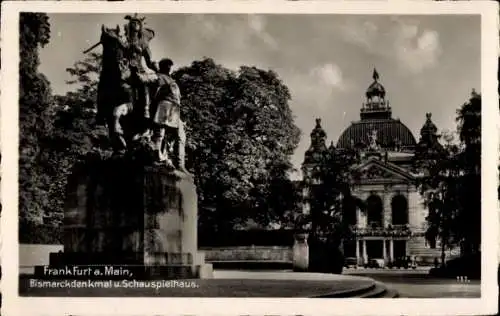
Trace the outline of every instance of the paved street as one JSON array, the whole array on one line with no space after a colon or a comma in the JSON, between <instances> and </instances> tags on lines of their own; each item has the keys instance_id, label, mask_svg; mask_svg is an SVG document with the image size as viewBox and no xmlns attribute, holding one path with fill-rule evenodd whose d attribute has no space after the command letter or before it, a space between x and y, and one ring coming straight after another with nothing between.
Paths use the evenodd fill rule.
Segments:
<instances>
[{"instance_id":1,"label":"paved street","mask_svg":"<svg viewBox=\"0 0 500 316\"><path fill-rule=\"evenodd\" d=\"M24 276L20 278L20 296L53 297L204 297L353 297L360 292L369 294L373 292L374 280L365 278L331 274L311 273L300 273L277 271L215 271L214 279L168 280L152 280L148 281L132 280L111 281L107 280L59 280L58 284L52 285L57 280L49 280L47 284L43 284L44 281L31 276Z\"/></svg>"},{"instance_id":2,"label":"paved street","mask_svg":"<svg viewBox=\"0 0 500 316\"><path fill-rule=\"evenodd\" d=\"M426 269L412 270L358 269L345 270L345 274L363 276L369 277L384 283L388 287L397 291L402 298L480 298L480 280L469 280L469 282L459 282L453 279L447 279L435 278L428 276Z\"/></svg>"},{"instance_id":3,"label":"paved street","mask_svg":"<svg viewBox=\"0 0 500 316\"><path fill-rule=\"evenodd\" d=\"M460 283L453 279L439 279L428 276L428 269L422 268L415 270L410 270L396 269L392 270L380 269L353 269L345 270L344 274L348 275L365 276L384 283L389 288L397 291L401 298L480 298L480 280L470 280L466 283ZM215 278L221 279L230 278L266 278L269 274L278 279L280 272L289 272L287 273L282 273L283 277L289 276L290 270L258 272L259 271L228 271L220 270L215 272ZM318 274L318 277L324 278L326 274Z\"/></svg>"},{"instance_id":4,"label":"paved street","mask_svg":"<svg viewBox=\"0 0 500 316\"><path fill-rule=\"evenodd\" d=\"M160 284L154 288L150 283L134 285L112 282L108 286L94 285L90 287L42 288L30 285L33 280L29 277L20 278L20 294L28 296L80 296L84 297L95 296L157 296L188 297L192 296L213 297L303 297L354 297L353 291L370 293L382 287L391 293L398 292L400 298L480 298L480 282L476 280L465 282L458 282L452 279L439 279L428 276L426 270L389 270L355 269L349 270L343 275L316 273L299 273L288 270L266 271L256 271L218 270L214 271L214 279L198 280L187 280L178 282L194 282L194 285L184 286L176 286ZM383 283L372 291L373 280Z\"/></svg>"}]
</instances>

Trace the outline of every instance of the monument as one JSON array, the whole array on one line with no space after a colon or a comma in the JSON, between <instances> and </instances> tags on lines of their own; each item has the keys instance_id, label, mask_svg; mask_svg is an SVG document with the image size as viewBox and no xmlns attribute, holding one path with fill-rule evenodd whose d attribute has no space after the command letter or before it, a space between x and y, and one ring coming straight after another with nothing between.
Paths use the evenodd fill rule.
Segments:
<instances>
[{"instance_id":1,"label":"monument","mask_svg":"<svg viewBox=\"0 0 500 316\"><path fill-rule=\"evenodd\" d=\"M169 75L173 62L166 58L157 63L152 61L149 43L154 37L154 31L145 27L143 18L136 15L126 17L125 34L121 34L120 27L113 29L102 26L101 38L98 44L102 46L102 64L98 90L98 121L107 126L114 153L107 156L97 153L89 153L86 159L77 163L68 179L64 224L64 252L51 254L51 267L72 266L121 266L132 268L136 278L158 278L167 279L212 277L211 265L204 264L204 257L197 249L197 195L193 177L184 167L185 125L180 116L180 94L178 86ZM149 70L141 67L143 58Z\"/></svg>"}]
</instances>

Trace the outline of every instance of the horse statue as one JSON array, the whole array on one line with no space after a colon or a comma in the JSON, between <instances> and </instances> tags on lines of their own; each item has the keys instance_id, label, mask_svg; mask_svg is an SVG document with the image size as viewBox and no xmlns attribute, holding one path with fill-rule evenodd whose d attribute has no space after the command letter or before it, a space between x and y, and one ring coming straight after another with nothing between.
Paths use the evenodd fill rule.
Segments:
<instances>
[{"instance_id":1,"label":"horse statue","mask_svg":"<svg viewBox=\"0 0 500 316\"><path fill-rule=\"evenodd\" d=\"M145 110L149 111L148 104L144 104L143 100L147 102L151 98L154 91L154 82L144 83L144 85L148 85L152 88L144 90L151 95L145 98L138 98L135 93L130 79L133 75L129 66L130 62L127 43L123 39L120 33L120 27L112 28L108 28L103 25L101 29L101 33L100 42L84 52L87 52L99 44L102 45L102 60L101 69L98 86L97 107L97 119L98 123L107 125L111 142L115 152L124 153L131 143L143 137L148 137L149 133L149 120L145 114Z\"/></svg>"},{"instance_id":2,"label":"horse statue","mask_svg":"<svg viewBox=\"0 0 500 316\"><path fill-rule=\"evenodd\" d=\"M115 154L123 154L135 144L140 143L145 144L155 153L153 160L183 172L188 173L184 166L186 137L185 130L185 123L177 116L177 124L167 128L161 118L169 120L176 117L175 113L170 113L165 117L163 100L159 100L163 94L159 92L165 83L160 77L164 76L156 64L151 61L148 43L154 36L154 31L142 27L143 20L136 16L126 16L130 24L125 26L125 37L121 34L119 26L112 28L102 26L100 41L85 51L87 53L102 44L102 54L101 69L99 77L97 103L97 118L98 123L107 125L110 139ZM139 66L141 57L145 59L147 67L155 72L149 74Z\"/></svg>"}]
</instances>

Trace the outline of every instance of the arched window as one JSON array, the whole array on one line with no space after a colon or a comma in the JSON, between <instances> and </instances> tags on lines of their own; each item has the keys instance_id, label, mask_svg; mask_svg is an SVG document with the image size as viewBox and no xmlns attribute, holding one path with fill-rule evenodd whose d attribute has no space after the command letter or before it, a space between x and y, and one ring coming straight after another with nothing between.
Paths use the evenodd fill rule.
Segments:
<instances>
[{"instance_id":1,"label":"arched window","mask_svg":"<svg viewBox=\"0 0 500 316\"><path fill-rule=\"evenodd\" d=\"M394 196L391 203L392 213L392 224L395 225L401 225L408 224L408 202L406 198L402 195L398 194L398 195Z\"/></svg>"},{"instance_id":2,"label":"arched window","mask_svg":"<svg viewBox=\"0 0 500 316\"><path fill-rule=\"evenodd\" d=\"M378 227L382 226L383 216L383 204L382 200L379 196L375 195L371 195L366 201L367 205L367 220L369 227L378 226Z\"/></svg>"}]
</instances>

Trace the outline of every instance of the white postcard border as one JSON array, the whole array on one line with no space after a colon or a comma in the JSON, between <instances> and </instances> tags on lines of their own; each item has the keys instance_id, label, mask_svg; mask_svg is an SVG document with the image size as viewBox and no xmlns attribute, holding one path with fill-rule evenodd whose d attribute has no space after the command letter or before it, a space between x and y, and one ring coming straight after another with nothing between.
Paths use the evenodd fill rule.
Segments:
<instances>
[{"instance_id":1,"label":"white postcard border","mask_svg":"<svg viewBox=\"0 0 500 316\"><path fill-rule=\"evenodd\" d=\"M454 2L420 2L408 1L372 2L341 2L307 1L303 2L263 1L232 2L226 1L160 1L92 2L21 1L2 3L1 100L1 123L2 169L1 193L3 207L1 227L2 247L1 251L3 312L8 315L149 315L153 314L170 315L314 315L322 314L335 315L454 315L491 314L496 313L498 294L497 280L498 254L498 228L499 224L497 195L499 139L499 107L496 75L498 51L498 4L492 1ZM18 163L18 109L19 15L22 11L81 13L255 13L324 14L403 14L420 15L481 14L482 42L481 74L483 107L482 144L482 264L481 299L476 299L307 299L211 298L37 298L19 297L18 292Z\"/></svg>"}]
</instances>

